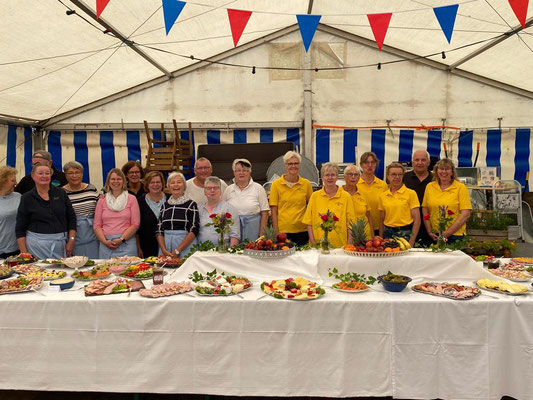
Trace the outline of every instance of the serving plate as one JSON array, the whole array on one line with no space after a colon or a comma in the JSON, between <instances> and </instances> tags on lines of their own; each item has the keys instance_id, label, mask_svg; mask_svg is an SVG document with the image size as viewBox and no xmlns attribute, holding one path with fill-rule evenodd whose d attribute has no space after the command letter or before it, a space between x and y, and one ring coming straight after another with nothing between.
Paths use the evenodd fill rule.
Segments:
<instances>
[{"instance_id":1,"label":"serving plate","mask_svg":"<svg viewBox=\"0 0 533 400\"><path fill-rule=\"evenodd\" d=\"M280 279L269 282L264 282L260 285L263 292L277 299L302 301L318 299L324 295L325 291L322 286L316 283L300 277L292 278ZM309 293L310 289L313 293L313 297L297 297L304 293ZM284 283L283 287L287 287L287 285L293 285L286 289L278 289L271 287L275 285L278 287ZM304 288L304 292L300 290ZM294 289L297 291L292 292Z\"/></svg>"},{"instance_id":2,"label":"serving plate","mask_svg":"<svg viewBox=\"0 0 533 400\"><path fill-rule=\"evenodd\" d=\"M337 284L332 284L331 287L333 289L340 292L351 293L358 293L370 291L371 288L367 285L367 287L363 289L355 290L348 290L339 288L335 286Z\"/></svg>"},{"instance_id":3,"label":"serving plate","mask_svg":"<svg viewBox=\"0 0 533 400\"><path fill-rule=\"evenodd\" d=\"M431 282L426 282L421 284L415 285L411 287L412 291L423 294L432 295L437 297L441 297L446 298L453 300L470 300L474 299L478 297L482 294L480 289L478 288L480 287L471 287L471 288L476 290L475 294L473 296L464 298L458 297L454 297L454 296L443 293L442 294L425 291L416 287L416 286L430 283ZM458 284L442 283L437 283L438 284L455 285L463 287L469 287L467 286Z\"/></svg>"},{"instance_id":4,"label":"serving plate","mask_svg":"<svg viewBox=\"0 0 533 400\"><path fill-rule=\"evenodd\" d=\"M292 247L286 250L278 250L268 251L262 250L244 249L242 254L249 256L253 258L264 259L276 259L286 257L295 253L297 248Z\"/></svg>"},{"instance_id":5,"label":"serving plate","mask_svg":"<svg viewBox=\"0 0 533 400\"><path fill-rule=\"evenodd\" d=\"M343 249L344 253L348 255L362 257L378 258L395 257L402 256L408 254L410 250L405 250L393 252L364 252L352 251Z\"/></svg>"},{"instance_id":6,"label":"serving plate","mask_svg":"<svg viewBox=\"0 0 533 400\"><path fill-rule=\"evenodd\" d=\"M244 289L237 292L233 292L221 294L207 293L202 293L198 291L199 284L203 282L212 282L217 283L213 281L200 281L195 288L196 293L201 296L212 297L223 297L235 295L240 294L247 291L252 289L253 287L253 283L249 281L250 285L250 286ZM234 286L232 285L230 284L230 286ZM238 277L241 278L243 277Z\"/></svg>"},{"instance_id":7,"label":"serving plate","mask_svg":"<svg viewBox=\"0 0 533 400\"><path fill-rule=\"evenodd\" d=\"M478 286L477 281L472 282L478 287L483 290L496 293L501 294L512 296L520 296L529 294L532 291L528 290L525 292L513 293L501 290L489 288L483 287L485 286L479 285Z\"/></svg>"},{"instance_id":8,"label":"serving plate","mask_svg":"<svg viewBox=\"0 0 533 400\"><path fill-rule=\"evenodd\" d=\"M0 295L9 294L20 293L24 293L28 292L35 291L41 288L43 280L40 278L31 278L19 277L10 280L2 281L0 284ZM29 282L27 286L20 288L13 287L8 289L7 285L11 282L18 281L21 279L27 279Z\"/></svg>"}]
</instances>

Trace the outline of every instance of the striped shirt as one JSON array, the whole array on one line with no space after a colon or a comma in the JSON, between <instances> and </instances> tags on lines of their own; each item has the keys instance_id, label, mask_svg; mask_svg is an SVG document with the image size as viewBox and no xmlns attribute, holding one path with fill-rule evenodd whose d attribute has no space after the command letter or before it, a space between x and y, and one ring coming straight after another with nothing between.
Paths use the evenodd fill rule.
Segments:
<instances>
[{"instance_id":1,"label":"striped shirt","mask_svg":"<svg viewBox=\"0 0 533 400\"><path fill-rule=\"evenodd\" d=\"M63 189L65 189L74 209L76 216L81 216L94 217L95 210L96 206L99 196L97 189L92 184L88 184L86 188L81 190L73 191L69 190L64 187Z\"/></svg>"},{"instance_id":2,"label":"striped shirt","mask_svg":"<svg viewBox=\"0 0 533 400\"><path fill-rule=\"evenodd\" d=\"M156 235L164 235L164 231L177 230L192 232L198 237L199 231L199 213L197 205L193 200L187 200L181 204L171 205L167 200L161 209Z\"/></svg>"}]
</instances>

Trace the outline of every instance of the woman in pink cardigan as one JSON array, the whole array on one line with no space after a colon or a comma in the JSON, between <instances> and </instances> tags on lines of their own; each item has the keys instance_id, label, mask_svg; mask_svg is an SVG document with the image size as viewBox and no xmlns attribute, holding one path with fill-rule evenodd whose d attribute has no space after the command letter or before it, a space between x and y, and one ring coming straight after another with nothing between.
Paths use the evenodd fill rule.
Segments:
<instances>
[{"instance_id":1,"label":"woman in pink cardigan","mask_svg":"<svg viewBox=\"0 0 533 400\"><path fill-rule=\"evenodd\" d=\"M94 227L95 234L100 242L99 247L99 259L107 259L122 256L137 256L137 249L135 235L140 223L140 215L138 203L135 197L128 193L127 189L125 176L120 169L114 168L108 173L105 185L106 195L98 200L95 212Z\"/></svg>"}]
</instances>

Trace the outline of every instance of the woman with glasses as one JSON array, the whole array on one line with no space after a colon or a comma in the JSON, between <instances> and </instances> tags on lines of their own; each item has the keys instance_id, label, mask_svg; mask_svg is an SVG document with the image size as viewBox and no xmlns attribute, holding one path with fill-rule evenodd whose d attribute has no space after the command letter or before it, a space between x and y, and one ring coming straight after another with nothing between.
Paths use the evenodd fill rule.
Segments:
<instances>
[{"instance_id":1,"label":"woman with glasses","mask_svg":"<svg viewBox=\"0 0 533 400\"><path fill-rule=\"evenodd\" d=\"M458 181L454 164L450 159L445 158L437 162L433 170L434 181L427 185L422 205L425 227L430 237L436 242L439 238L438 224L439 217L443 212L445 217L451 217L451 221L449 225L443 233L444 239L450 243L463 238L466 232L466 222L470 216L472 208L468 191L465 185Z\"/></svg>"},{"instance_id":2,"label":"woman with glasses","mask_svg":"<svg viewBox=\"0 0 533 400\"><path fill-rule=\"evenodd\" d=\"M252 165L247 159L235 159L232 164L232 168L234 172L234 183L228 186L223 195L223 200L228 202L236 209L239 214L241 237L241 241L247 239L254 242L262 233L267 223L269 207L266 193L263 187L259 184L254 182L251 176Z\"/></svg>"},{"instance_id":3,"label":"woman with glasses","mask_svg":"<svg viewBox=\"0 0 533 400\"><path fill-rule=\"evenodd\" d=\"M355 220L355 214L353 202L350 195L336 184L338 176L338 166L333 163L324 163L321 169L323 187L312 194L304 216L303 221L307 226L310 241L312 244L321 240L324 235L324 231L319 227L322 222L321 214L326 214L328 210L334 214L338 219L336 223L336 228L330 232L329 237L330 242L333 247L338 248L342 247L346 244L352 242L349 226L349 222Z\"/></svg>"},{"instance_id":4,"label":"woman with glasses","mask_svg":"<svg viewBox=\"0 0 533 400\"><path fill-rule=\"evenodd\" d=\"M374 229L373 228L369 205L364 197L358 189L357 184L361 175L361 170L354 164L350 164L344 170L344 176L345 184L342 188L351 196L354 205L355 219L364 219L367 223L365 231L368 240L373 238Z\"/></svg>"},{"instance_id":5,"label":"woman with glasses","mask_svg":"<svg viewBox=\"0 0 533 400\"><path fill-rule=\"evenodd\" d=\"M410 244L413 248L421 223L420 219L419 202L418 197L415 191L407 188L403 183L403 178L405 170L402 164L393 161L386 169L387 180L389 183L389 189L380 195L379 199L380 221L380 235L384 238L390 238L394 236L399 236L405 238Z\"/></svg>"},{"instance_id":6,"label":"woman with glasses","mask_svg":"<svg viewBox=\"0 0 533 400\"><path fill-rule=\"evenodd\" d=\"M165 181L163 175L160 171L151 171L145 175L144 182L144 189L146 193L138 199L140 214L140 225L137 234L137 241L138 255L142 258L158 256L159 252L159 245L156 238L156 234L160 212L163 205L168 197L163 191L165 185Z\"/></svg>"},{"instance_id":7,"label":"woman with glasses","mask_svg":"<svg viewBox=\"0 0 533 400\"><path fill-rule=\"evenodd\" d=\"M363 171L363 173L357 185L358 189L366 200L370 208L371 219L374 230L374 236L379 234L378 230L380 222L380 213L378 208L379 204L379 195L387 190L388 188L387 184L383 181L375 176L375 171L379 162L379 161L375 153L371 152L364 152L360 158L360 165Z\"/></svg>"},{"instance_id":8,"label":"woman with glasses","mask_svg":"<svg viewBox=\"0 0 533 400\"><path fill-rule=\"evenodd\" d=\"M236 209L230 204L222 200L222 181L217 177L212 176L205 179L204 186L204 191L207 201L199 206L200 225L199 240L200 243L211 241L216 247L218 243L219 233L216 232L214 226L207 226L205 225L212 222L211 215L229 214L233 221L233 225L231 225L229 234L225 234L225 238L226 246L233 246L239 243L240 235L240 224L239 215Z\"/></svg>"},{"instance_id":9,"label":"woman with glasses","mask_svg":"<svg viewBox=\"0 0 533 400\"><path fill-rule=\"evenodd\" d=\"M76 216L77 224L75 240L75 245L73 254L77 256L86 256L90 259L98 258L99 254L99 242L95 235L93 228L95 210L99 195L95 186L82 182L83 176L83 165L76 161L66 162L63 168L68 184L62 187L66 192L72 204Z\"/></svg>"},{"instance_id":10,"label":"woman with glasses","mask_svg":"<svg viewBox=\"0 0 533 400\"><path fill-rule=\"evenodd\" d=\"M301 246L309 242L309 238L306 225L302 221L305 214L308 202L313 192L310 181L300 176L299 171L301 163L301 156L297 153L293 151L288 151L283 157L287 173L273 182L270 191L270 196L269 200L272 218L272 224L277 233L282 232L286 234L288 239Z\"/></svg>"},{"instance_id":11,"label":"woman with glasses","mask_svg":"<svg viewBox=\"0 0 533 400\"><path fill-rule=\"evenodd\" d=\"M144 171L141 165L138 161L129 161L122 167L122 171L125 176L127 180L127 189L129 193L133 195L138 199L142 196L145 192L142 182L144 175Z\"/></svg>"}]
</instances>

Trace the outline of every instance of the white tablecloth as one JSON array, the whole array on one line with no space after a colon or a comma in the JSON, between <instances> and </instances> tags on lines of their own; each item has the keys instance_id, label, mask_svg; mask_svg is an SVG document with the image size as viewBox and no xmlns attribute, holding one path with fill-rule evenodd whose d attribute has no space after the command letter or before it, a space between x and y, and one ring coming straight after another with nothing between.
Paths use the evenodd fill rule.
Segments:
<instances>
[{"instance_id":1,"label":"white tablecloth","mask_svg":"<svg viewBox=\"0 0 533 400\"><path fill-rule=\"evenodd\" d=\"M406 291L401 293L384 293L378 285L374 291L355 294L337 292L329 289L324 297L314 301L300 302L263 297L259 288L243 293L242 297L212 298L182 295L161 299L145 299L136 293L85 298L80 290L48 294L46 287L40 290L47 297L34 293L0 296L0 389L183 393L261 396L393 396L401 398L499 398L506 394L519 399L533 399L533 300L530 295L518 298L496 294L467 301L454 301ZM194 270L206 272L214 268L251 277L254 282L298 275L331 282L323 273L332 267L374 274L382 269L380 262L337 254L321 255L316 252L304 252L276 262L251 259L245 256L198 253L172 275L167 275L166 280L181 280ZM446 255L420 253L387 260L386 268L418 278L428 276L468 283L487 274L479 264L458 253Z\"/></svg>"}]
</instances>

